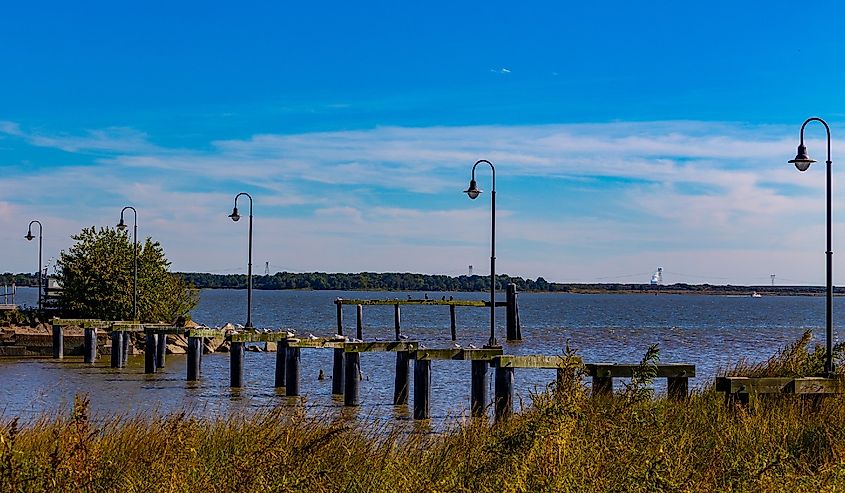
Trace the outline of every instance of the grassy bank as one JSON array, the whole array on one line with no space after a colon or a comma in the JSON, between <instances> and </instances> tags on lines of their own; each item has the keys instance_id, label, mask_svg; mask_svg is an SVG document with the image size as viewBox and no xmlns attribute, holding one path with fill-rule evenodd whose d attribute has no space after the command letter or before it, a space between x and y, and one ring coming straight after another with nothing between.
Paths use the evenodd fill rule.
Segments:
<instances>
[{"instance_id":1,"label":"grassy bank","mask_svg":"<svg viewBox=\"0 0 845 493\"><path fill-rule=\"evenodd\" d=\"M651 397L645 377L630 382L624 392L612 399L591 399L578 379L536 397L533 407L501 425L467 424L441 434L407 432L393 425L375 426L354 420L320 419L285 409L263 411L251 416L214 420L174 416L159 418L115 419L105 422L89 420L85 398L79 398L71 413L22 426L14 421L4 423L0 435L0 491L131 491L635 491L819 491L845 487L845 399L832 397L819 403L797 399L760 400L750 408L726 409L722 397L711 390L695 392L686 403ZM801 340L771 360L770 364L817 357ZM815 363L799 369L815 370ZM656 355L651 351L644 364Z\"/></svg>"}]
</instances>

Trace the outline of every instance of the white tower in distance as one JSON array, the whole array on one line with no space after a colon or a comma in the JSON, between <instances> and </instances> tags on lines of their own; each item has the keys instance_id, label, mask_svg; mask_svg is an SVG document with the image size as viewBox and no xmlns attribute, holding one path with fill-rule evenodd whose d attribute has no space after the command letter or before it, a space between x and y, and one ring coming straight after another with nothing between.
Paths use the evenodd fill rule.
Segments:
<instances>
[{"instance_id":1,"label":"white tower in distance","mask_svg":"<svg viewBox=\"0 0 845 493\"><path fill-rule=\"evenodd\" d=\"M473 274L473 267L474 266L470 265L468 267L468 276L472 276Z\"/></svg>"},{"instance_id":2,"label":"white tower in distance","mask_svg":"<svg viewBox=\"0 0 845 493\"><path fill-rule=\"evenodd\" d=\"M662 267L658 267L656 272L653 275L650 282L651 285L662 285L663 283L662 272Z\"/></svg>"}]
</instances>

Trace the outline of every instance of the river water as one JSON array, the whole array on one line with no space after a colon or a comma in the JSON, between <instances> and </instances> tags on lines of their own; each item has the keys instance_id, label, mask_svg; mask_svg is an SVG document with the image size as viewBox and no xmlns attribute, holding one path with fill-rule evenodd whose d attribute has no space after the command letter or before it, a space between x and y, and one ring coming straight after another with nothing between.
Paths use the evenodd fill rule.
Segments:
<instances>
[{"instance_id":1,"label":"river water","mask_svg":"<svg viewBox=\"0 0 845 493\"><path fill-rule=\"evenodd\" d=\"M695 363L697 376L690 381L691 388L709 383L719 370L743 358L753 362L762 361L810 328L821 344L824 336L824 297L744 297L673 295L588 295L519 293L519 307L524 341L516 343L504 342L504 308L497 310L497 334L507 354L561 354L567 341L586 362L637 363L651 343L659 343L662 363ZM185 382L185 356L169 354L166 368L153 376L143 374L143 356L131 357L127 369L110 369L108 355L102 356L94 366L83 365L81 358L0 360L0 415L26 418L66 410L77 393L88 393L93 411L99 415L164 413L185 410L198 415L219 416L266 407L305 405L314 412L332 415L341 413L342 402L331 396L331 381L316 378L321 370L330 377L332 350L303 350L301 364L301 399L284 397L273 389L275 353L247 353L245 359L245 387L235 391L228 387L229 354L221 353L204 356L200 382ZM252 322L259 327L295 329L299 334L330 335L335 334L335 298L395 299L423 298L423 293L312 291L254 291ZM375 419L392 418L409 419L409 408L392 406L394 355L390 353L363 354L362 359L361 407L356 411L359 418ZM469 362L437 361L432 364L432 418L441 423L469 414ZM449 310L446 306L402 306L402 332L430 347L450 347ZM242 290L204 290L192 318L209 326L245 322L246 291ZM489 336L489 308L457 307L458 343L481 347ZM393 306L364 306L364 338L393 338ZM516 402L529 401L531 393L542 389L555 378L553 370L516 370ZM428 297L484 300L486 293L428 293ZM834 327L841 327L845 316L845 298L836 298L834 309ZM344 307L345 334L355 333L355 306ZM35 303L35 289L19 288L17 303ZM658 381L656 391L665 390Z\"/></svg>"}]
</instances>

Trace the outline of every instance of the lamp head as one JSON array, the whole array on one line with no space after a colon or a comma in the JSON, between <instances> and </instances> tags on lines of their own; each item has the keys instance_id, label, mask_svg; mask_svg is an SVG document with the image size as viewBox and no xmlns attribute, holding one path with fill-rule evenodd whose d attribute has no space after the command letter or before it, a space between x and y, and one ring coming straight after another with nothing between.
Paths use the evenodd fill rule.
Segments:
<instances>
[{"instance_id":1,"label":"lamp head","mask_svg":"<svg viewBox=\"0 0 845 493\"><path fill-rule=\"evenodd\" d=\"M238 212L238 208L236 207L234 207L232 213L227 217L230 217L233 221L237 222L240 218L240 216Z\"/></svg>"},{"instance_id":2,"label":"lamp head","mask_svg":"<svg viewBox=\"0 0 845 493\"><path fill-rule=\"evenodd\" d=\"M808 157L806 146L802 145L798 145L798 149L796 157L792 160L790 160L787 162L794 164L799 171L805 171L809 168L812 163L817 162Z\"/></svg>"},{"instance_id":3,"label":"lamp head","mask_svg":"<svg viewBox=\"0 0 845 493\"><path fill-rule=\"evenodd\" d=\"M476 181L472 178L468 189L464 191L469 197L471 199L475 199L483 192L479 189L478 189Z\"/></svg>"},{"instance_id":4,"label":"lamp head","mask_svg":"<svg viewBox=\"0 0 845 493\"><path fill-rule=\"evenodd\" d=\"M116 226L117 229L123 231L127 229L127 226L124 221L123 217L121 217L119 222Z\"/></svg>"},{"instance_id":5,"label":"lamp head","mask_svg":"<svg viewBox=\"0 0 845 493\"><path fill-rule=\"evenodd\" d=\"M33 240L34 238L34 236L32 234L31 229L30 229L27 234L24 238L29 241Z\"/></svg>"}]
</instances>

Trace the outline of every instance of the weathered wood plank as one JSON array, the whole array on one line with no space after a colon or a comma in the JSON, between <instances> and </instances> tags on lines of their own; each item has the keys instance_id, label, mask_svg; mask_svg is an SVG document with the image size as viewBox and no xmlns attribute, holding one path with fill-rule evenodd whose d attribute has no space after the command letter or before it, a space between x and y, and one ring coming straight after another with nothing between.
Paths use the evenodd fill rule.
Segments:
<instances>
[{"instance_id":1,"label":"weathered wood plank","mask_svg":"<svg viewBox=\"0 0 845 493\"><path fill-rule=\"evenodd\" d=\"M314 339L287 339L289 347L304 348L316 348L339 349L344 349L346 343L344 338L316 338Z\"/></svg>"},{"instance_id":2,"label":"weathered wood plank","mask_svg":"<svg viewBox=\"0 0 845 493\"><path fill-rule=\"evenodd\" d=\"M225 334L223 330L219 329L192 329L184 330L185 335L188 337L203 338L210 338L223 337Z\"/></svg>"},{"instance_id":3,"label":"weathered wood plank","mask_svg":"<svg viewBox=\"0 0 845 493\"><path fill-rule=\"evenodd\" d=\"M83 328L105 328L109 326L111 322L104 321L97 319L66 319L54 318L51 323L55 327L62 327L75 326Z\"/></svg>"},{"instance_id":4,"label":"weathered wood plank","mask_svg":"<svg viewBox=\"0 0 845 493\"><path fill-rule=\"evenodd\" d=\"M493 360L494 367L511 368L526 368L549 369L555 369L570 368L574 365L579 365L582 363L581 358L567 358L563 356L529 355L503 355Z\"/></svg>"},{"instance_id":5,"label":"weathered wood plank","mask_svg":"<svg viewBox=\"0 0 845 493\"><path fill-rule=\"evenodd\" d=\"M232 333L225 335L225 339L232 342L276 342L289 339L289 334L283 330L279 332L242 332Z\"/></svg>"},{"instance_id":6,"label":"weathered wood plank","mask_svg":"<svg viewBox=\"0 0 845 493\"><path fill-rule=\"evenodd\" d=\"M716 382L716 390L732 394L739 392L768 393L786 393L787 388L791 386L794 379L793 377L770 377L760 378L738 377L717 377Z\"/></svg>"},{"instance_id":7,"label":"weathered wood plank","mask_svg":"<svg viewBox=\"0 0 845 493\"><path fill-rule=\"evenodd\" d=\"M157 335L161 334L184 335L187 330L185 327L168 326L162 325L146 325L146 323L143 327L145 334L153 334Z\"/></svg>"},{"instance_id":8,"label":"weathered wood plank","mask_svg":"<svg viewBox=\"0 0 845 493\"><path fill-rule=\"evenodd\" d=\"M600 377L604 378L613 377L620 377L627 378L632 377L634 373L639 367L639 365L633 364L618 364L600 363L598 364L586 364L585 367L588 376ZM656 367L656 378L682 377L695 377L695 365L685 364L658 364Z\"/></svg>"},{"instance_id":9,"label":"weathered wood plank","mask_svg":"<svg viewBox=\"0 0 845 493\"><path fill-rule=\"evenodd\" d=\"M472 349L450 348L448 349L419 349L411 353L414 359L419 360L466 360L470 361L487 360L491 360L503 354L502 348L490 349Z\"/></svg>"},{"instance_id":10,"label":"weathered wood plank","mask_svg":"<svg viewBox=\"0 0 845 493\"><path fill-rule=\"evenodd\" d=\"M387 352L410 351L416 351L418 348L418 342L402 341L377 341L373 342L346 342L343 349L347 352Z\"/></svg>"},{"instance_id":11,"label":"weathered wood plank","mask_svg":"<svg viewBox=\"0 0 845 493\"><path fill-rule=\"evenodd\" d=\"M788 387L788 391L797 394L838 394L845 393L845 380L839 379L834 379L822 377L805 377L803 378L796 378L793 382L791 388Z\"/></svg>"}]
</instances>

